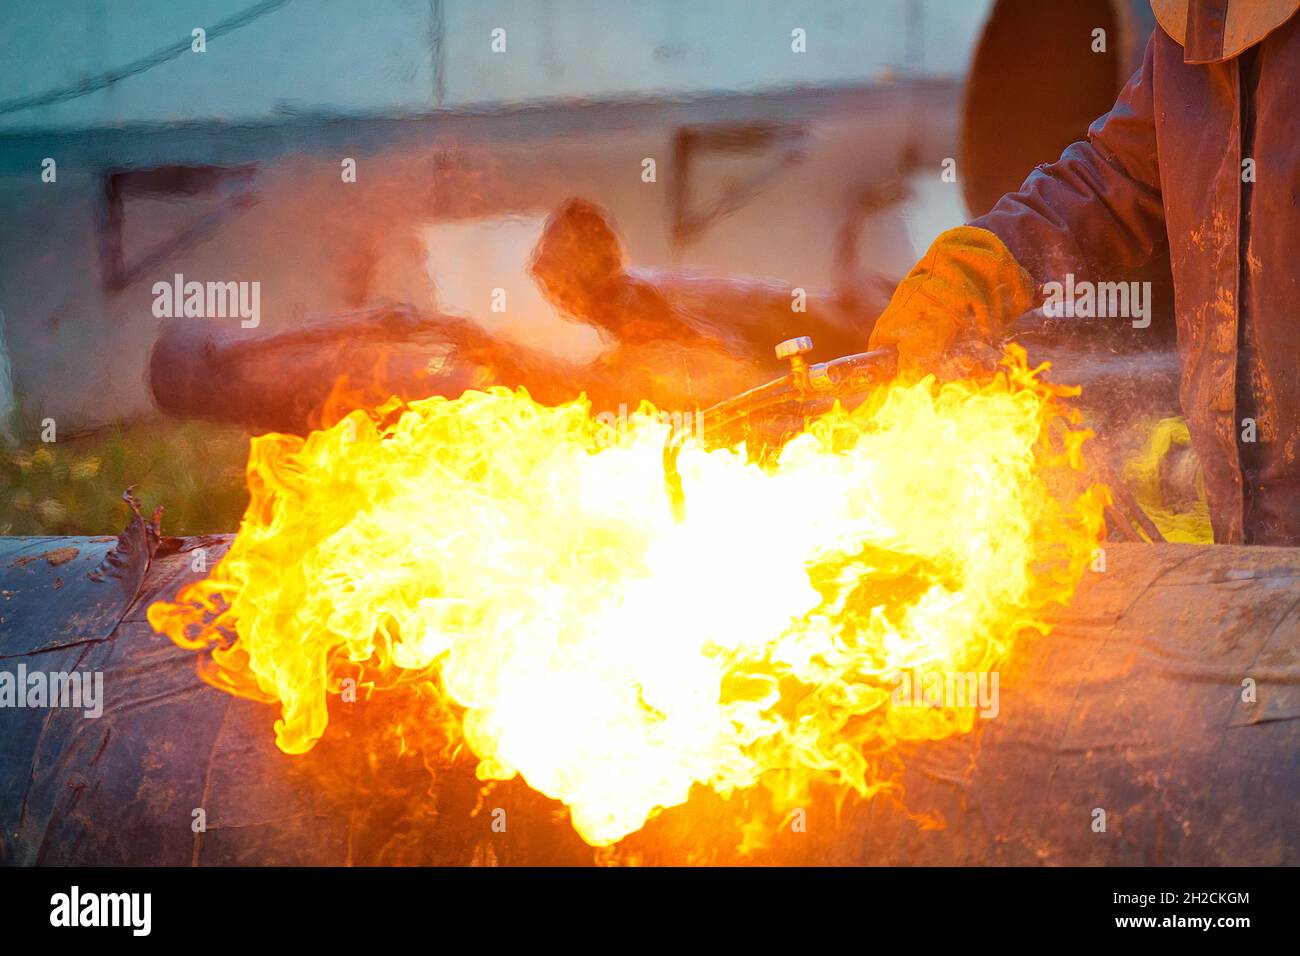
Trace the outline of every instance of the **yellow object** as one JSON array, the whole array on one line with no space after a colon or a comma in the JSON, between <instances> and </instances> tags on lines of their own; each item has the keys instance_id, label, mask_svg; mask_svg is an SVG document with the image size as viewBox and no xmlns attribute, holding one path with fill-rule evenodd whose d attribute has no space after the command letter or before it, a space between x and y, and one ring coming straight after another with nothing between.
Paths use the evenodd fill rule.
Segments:
<instances>
[{"instance_id":1,"label":"yellow object","mask_svg":"<svg viewBox=\"0 0 1300 956\"><path fill-rule=\"evenodd\" d=\"M939 234L927 252L896 289L890 303L875 324L870 339L870 349L893 345L898 349L900 364L906 367L930 367L958 338L994 339L1004 326L1034 306L1036 289L1032 279L1001 240L992 231L962 225Z\"/></svg>"},{"instance_id":2,"label":"yellow object","mask_svg":"<svg viewBox=\"0 0 1300 956\"><path fill-rule=\"evenodd\" d=\"M1124 465L1124 477L1138 503L1169 541L1188 543L1214 543L1203 475L1191 449L1189 428L1182 417L1171 417L1153 422L1150 435L1142 450ZM1184 476L1183 481L1176 481L1176 471L1194 468L1194 476ZM1176 459L1182 459L1181 464L1175 464Z\"/></svg>"}]
</instances>

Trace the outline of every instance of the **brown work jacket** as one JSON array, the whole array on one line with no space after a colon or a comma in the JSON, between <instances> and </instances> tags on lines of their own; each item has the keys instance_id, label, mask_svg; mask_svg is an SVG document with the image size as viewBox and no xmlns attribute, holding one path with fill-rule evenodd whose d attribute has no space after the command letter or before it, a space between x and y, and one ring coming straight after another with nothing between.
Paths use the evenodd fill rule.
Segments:
<instances>
[{"instance_id":1,"label":"brown work jacket","mask_svg":"<svg viewBox=\"0 0 1300 956\"><path fill-rule=\"evenodd\" d=\"M1300 0L1155 0L1158 25L1148 42L1142 65L1123 89L1111 111L1094 122L1085 140L1069 146L1057 162L1036 168L1021 187L972 224L996 232L1038 282L1062 281L1066 273L1101 281L1119 281L1167 249L1174 275L1181 403L1204 474L1216 541L1300 545L1300 137Z\"/></svg>"}]
</instances>

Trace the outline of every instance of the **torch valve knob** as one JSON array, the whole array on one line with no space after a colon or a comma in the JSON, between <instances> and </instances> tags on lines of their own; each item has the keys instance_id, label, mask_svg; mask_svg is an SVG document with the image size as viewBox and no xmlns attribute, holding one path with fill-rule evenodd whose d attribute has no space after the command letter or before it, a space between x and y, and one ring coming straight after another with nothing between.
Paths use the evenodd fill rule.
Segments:
<instances>
[{"instance_id":1,"label":"torch valve knob","mask_svg":"<svg viewBox=\"0 0 1300 956\"><path fill-rule=\"evenodd\" d=\"M801 357L813 350L813 340L807 336L800 336L780 342L775 348L776 358L781 359L791 359L793 364L797 361L801 362Z\"/></svg>"}]
</instances>

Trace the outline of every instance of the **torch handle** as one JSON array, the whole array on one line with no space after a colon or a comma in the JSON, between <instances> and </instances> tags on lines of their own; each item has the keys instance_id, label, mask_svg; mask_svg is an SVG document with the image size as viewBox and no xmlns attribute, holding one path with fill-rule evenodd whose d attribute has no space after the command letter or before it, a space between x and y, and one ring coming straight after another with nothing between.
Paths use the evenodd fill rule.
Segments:
<instances>
[{"instance_id":1,"label":"torch handle","mask_svg":"<svg viewBox=\"0 0 1300 956\"><path fill-rule=\"evenodd\" d=\"M793 363L792 371L786 375L714 405L703 412L706 437L716 441L725 441L733 427L754 415L781 405L791 403L811 403L818 400L845 398L868 391L892 379L897 372L897 353L892 347L853 354L820 363Z\"/></svg>"}]
</instances>

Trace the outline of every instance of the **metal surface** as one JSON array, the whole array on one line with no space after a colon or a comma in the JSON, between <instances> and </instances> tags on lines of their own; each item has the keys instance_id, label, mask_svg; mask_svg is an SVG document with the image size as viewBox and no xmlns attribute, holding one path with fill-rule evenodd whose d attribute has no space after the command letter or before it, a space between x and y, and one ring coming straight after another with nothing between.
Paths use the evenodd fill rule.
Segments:
<instances>
[{"instance_id":1,"label":"metal surface","mask_svg":"<svg viewBox=\"0 0 1300 956\"><path fill-rule=\"evenodd\" d=\"M131 520L121 535L75 538L49 536L0 538L0 660L108 640L135 599L149 571L150 560L160 541L156 523L143 518L130 490L124 497L131 512Z\"/></svg>"},{"instance_id":2,"label":"metal surface","mask_svg":"<svg viewBox=\"0 0 1300 956\"><path fill-rule=\"evenodd\" d=\"M96 721L67 710L6 712L0 743L0 857L7 864L590 864L598 859L650 863L929 864L1300 864L1300 617L1300 552L1288 549L1165 545L1109 545L1104 573L1088 573L1072 606L1057 611L1052 635L1025 639L1001 671L1000 712L966 736L899 748L899 791L865 801L818 792L809 805L807 833L773 830L770 847L746 858L737 853L739 809L699 794L685 807L668 811L603 856L577 839L559 806L515 781L495 786L485 798L466 759L432 777L418 756L371 763L362 752L371 711L333 701L331 730L313 752L298 758L273 747L274 708L223 694L197 681L194 656L154 634L143 618L147 605L196 577L194 555L201 547L210 566L230 538L161 539L135 600L110 632L86 643L83 632L43 635L7 628L0 640L5 666L100 670L105 674L106 712ZM50 542L0 539L0 568L7 570ZM21 565L31 573L24 588L43 588L64 570L42 561ZM507 833L493 832L491 811L500 806L509 814ZM65 538L59 546L90 549L105 542ZM206 832L191 830L196 807L206 813ZM1247 678L1256 685L1256 702L1242 701ZM1095 810L1105 810L1106 831L1094 832Z\"/></svg>"}]
</instances>

